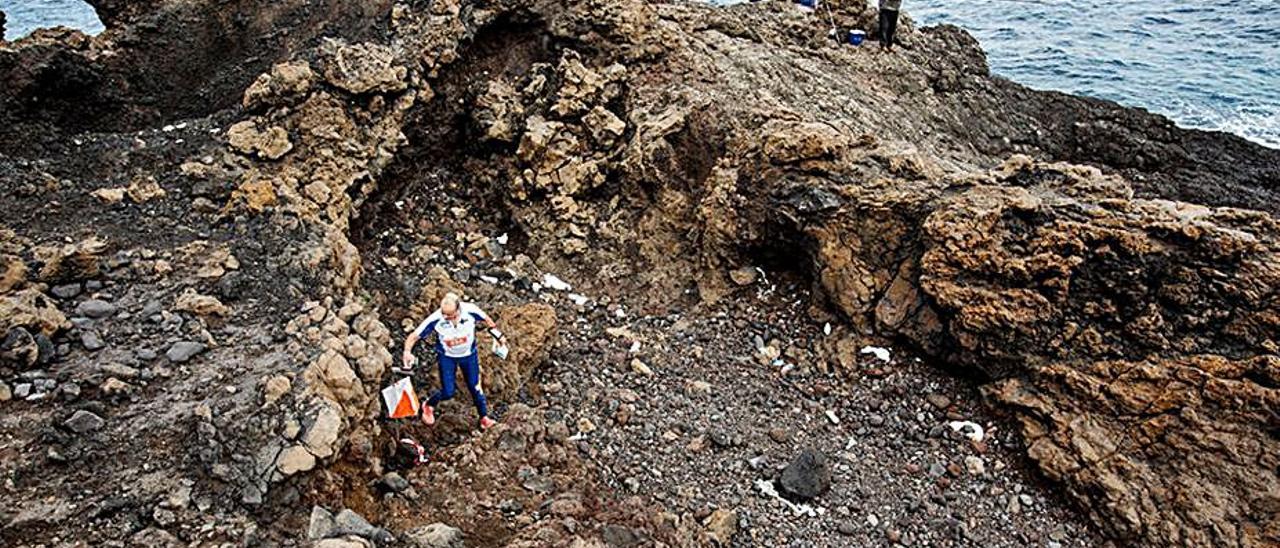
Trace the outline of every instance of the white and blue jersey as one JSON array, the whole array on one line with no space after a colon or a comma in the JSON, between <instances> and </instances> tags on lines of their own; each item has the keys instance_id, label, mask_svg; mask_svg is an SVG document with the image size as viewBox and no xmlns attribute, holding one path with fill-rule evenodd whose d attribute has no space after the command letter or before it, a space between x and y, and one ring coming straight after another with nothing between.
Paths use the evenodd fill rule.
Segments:
<instances>
[{"instance_id":1,"label":"white and blue jersey","mask_svg":"<svg viewBox=\"0 0 1280 548\"><path fill-rule=\"evenodd\" d=\"M458 358L471 356L477 349L476 327L479 322L489 321L489 317L476 305L462 301L459 305L459 313L456 321L450 321L444 318L439 309L425 319L415 330L414 334L420 339L434 332L437 338L436 347L437 352L447 357Z\"/></svg>"}]
</instances>

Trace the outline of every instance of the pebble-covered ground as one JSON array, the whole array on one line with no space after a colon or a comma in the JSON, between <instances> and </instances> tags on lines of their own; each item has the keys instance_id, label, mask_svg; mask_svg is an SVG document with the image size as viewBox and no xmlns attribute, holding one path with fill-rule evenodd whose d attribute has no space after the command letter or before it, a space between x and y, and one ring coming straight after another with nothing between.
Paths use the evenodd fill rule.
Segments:
<instances>
[{"instance_id":1,"label":"pebble-covered ground","mask_svg":"<svg viewBox=\"0 0 1280 548\"><path fill-rule=\"evenodd\" d=\"M870 352L860 355L860 371L824 374L814 365L824 338L849 336L838 327L828 336L809 309L807 293L784 288L710 309L659 317L617 315L618 305L595 320L567 324L551 365L539 374L547 405L581 433L580 447L596 462L608 482L620 491L649 496L676 512L688 511L703 519L718 508L736 512L743 530L734 543L745 546L859 546L899 544L917 546L1095 546L1100 543L1066 501L1030 471L1009 421L991 415L971 381L959 380L903 352L891 349L886 363ZM830 490L800 508L763 493L758 483L778 478L786 465L807 447L824 454L831 473ZM951 421L972 421L985 429L983 441L976 443L949 427Z\"/></svg>"}]
</instances>

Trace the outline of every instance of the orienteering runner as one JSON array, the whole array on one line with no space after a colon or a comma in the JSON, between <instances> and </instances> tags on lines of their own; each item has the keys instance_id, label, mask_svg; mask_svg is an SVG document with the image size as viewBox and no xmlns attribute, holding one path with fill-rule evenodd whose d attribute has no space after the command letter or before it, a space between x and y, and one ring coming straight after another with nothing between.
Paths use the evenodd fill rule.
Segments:
<instances>
[{"instance_id":1,"label":"orienteering runner","mask_svg":"<svg viewBox=\"0 0 1280 548\"><path fill-rule=\"evenodd\" d=\"M435 423L434 408L439 402L451 399L456 391L456 370L460 368L479 415L481 429L487 429L496 423L490 418L486 398L481 388L476 333L477 324L483 324L500 344L506 346L506 339L492 319L476 305L462 301L457 294L450 292L441 301L440 308L425 319L405 340L402 359L405 370L411 370L417 360L412 351L419 340L434 334L436 338L435 346L441 382L441 390L433 393L422 409L422 421L429 426Z\"/></svg>"}]
</instances>

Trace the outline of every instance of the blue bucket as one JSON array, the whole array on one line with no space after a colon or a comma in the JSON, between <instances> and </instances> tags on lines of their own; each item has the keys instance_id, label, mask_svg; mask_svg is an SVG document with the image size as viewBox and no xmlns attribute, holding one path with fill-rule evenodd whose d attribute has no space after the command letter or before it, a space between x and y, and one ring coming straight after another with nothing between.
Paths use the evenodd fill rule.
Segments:
<instances>
[{"instance_id":1,"label":"blue bucket","mask_svg":"<svg viewBox=\"0 0 1280 548\"><path fill-rule=\"evenodd\" d=\"M865 39L866 35L864 31L858 30L851 30L848 34L848 42L852 45L861 45Z\"/></svg>"},{"instance_id":2,"label":"blue bucket","mask_svg":"<svg viewBox=\"0 0 1280 548\"><path fill-rule=\"evenodd\" d=\"M802 6L812 8L816 7L817 0L799 0L799 2Z\"/></svg>"}]
</instances>

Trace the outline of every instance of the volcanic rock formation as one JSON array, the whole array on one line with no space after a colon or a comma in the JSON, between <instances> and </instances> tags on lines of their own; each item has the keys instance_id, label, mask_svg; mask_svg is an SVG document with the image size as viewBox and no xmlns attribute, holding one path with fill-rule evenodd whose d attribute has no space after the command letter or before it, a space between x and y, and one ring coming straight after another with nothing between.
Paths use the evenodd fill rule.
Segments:
<instances>
[{"instance_id":1,"label":"volcanic rock formation","mask_svg":"<svg viewBox=\"0 0 1280 548\"><path fill-rule=\"evenodd\" d=\"M527 291L548 272L581 282L571 290L657 313L744 298L748 291L729 273L757 263L813 280L816 307L830 307L853 332L889 338L983 382L989 401L1016 414L1032 461L1075 500L1104 536L1134 544L1256 546L1280 543L1280 247L1280 154L1229 135L1181 130L1160 117L1097 100L1033 91L990 75L978 44L957 28L903 26L903 51L888 56L830 42L820 21L784 1L728 7L632 0L351 2L147 2L93 1L108 29L100 38L52 30L0 47L0 177L6 221L0 236L0 325L6 378L58 360L55 377L93 386L48 394L106 416L100 435L49 426L20 452L18 501L41 501L38 509L5 506L7 543L50 529L90 541L151 542L240 537L246 542L297 535L304 524L273 520L303 502L344 503L403 531L427 525L408 503L378 500L368 486L386 470L401 427L380 421L379 393L403 334L446 289L463 289L493 302L517 346L487 381L494 395L515 403L538 389L528 381L551 353L573 297ZM495 431L468 443L466 418L448 418L433 436L444 448L427 472L479 487L455 499L431 492L432 506L483 544L537 545L641 539L680 544L729 542L739 523L725 510L687 519L651 509L652 501L610 498L575 442L596 427L587 420L572 437L556 411L515 404ZM128 497L69 498L93 473L138 486ZM103 280L115 305L90 314L69 304ZM875 20L874 8L853 7L836 12L840 26L866 28ZM399 225L421 234L420 244L384 247L379 238ZM556 520L497 519L528 504ZM198 515L219 512L230 529L200 532ZM103 466L52 474L84 452ZM503 487L515 474L525 487Z\"/></svg>"}]
</instances>

